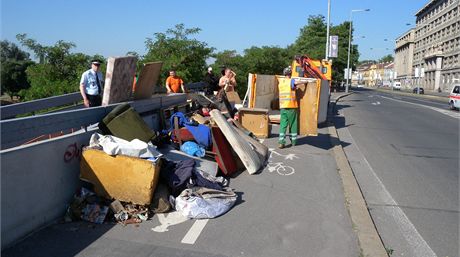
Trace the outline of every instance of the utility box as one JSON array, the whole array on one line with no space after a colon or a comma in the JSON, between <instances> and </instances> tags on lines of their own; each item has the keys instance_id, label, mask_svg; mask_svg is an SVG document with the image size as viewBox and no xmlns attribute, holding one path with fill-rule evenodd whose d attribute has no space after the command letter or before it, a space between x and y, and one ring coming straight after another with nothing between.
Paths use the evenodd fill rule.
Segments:
<instances>
[{"instance_id":1,"label":"utility box","mask_svg":"<svg viewBox=\"0 0 460 257\"><path fill-rule=\"evenodd\" d=\"M261 138L268 138L270 134L269 119L268 109L256 108L239 108L239 120L242 126L249 131L253 133L256 137Z\"/></svg>"},{"instance_id":2,"label":"utility box","mask_svg":"<svg viewBox=\"0 0 460 257\"><path fill-rule=\"evenodd\" d=\"M94 185L94 190L97 195L110 199L116 199L121 201L130 202L135 204L146 205L150 204L159 179L160 171L160 158L155 163L144 159L121 155L111 156L100 150L92 149L85 149L82 154L82 159L80 163L80 179L87 181Z\"/></svg>"}]
</instances>

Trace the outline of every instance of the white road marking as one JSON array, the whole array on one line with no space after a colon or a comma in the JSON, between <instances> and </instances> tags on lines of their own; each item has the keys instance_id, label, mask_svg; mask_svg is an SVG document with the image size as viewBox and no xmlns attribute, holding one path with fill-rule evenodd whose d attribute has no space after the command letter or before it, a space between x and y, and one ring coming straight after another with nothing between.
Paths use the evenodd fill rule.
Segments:
<instances>
[{"instance_id":1,"label":"white road marking","mask_svg":"<svg viewBox=\"0 0 460 257\"><path fill-rule=\"evenodd\" d=\"M344 128L343 130L351 140L351 145L347 147L355 146L365 163L368 167L371 172L372 177L374 177L376 186L375 190L379 193L379 197L381 201L387 205L393 206L395 207L385 208L383 209L394 221L398 226L408 245L413 254L410 256L427 257L437 257L437 256L420 234L412 223L403 211L398 205L398 204L393 198L377 175L372 167L361 151L351 135L348 129Z\"/></svg>"},{"instance_id":2,"label":"white road marking","mask_svg":"<svg viewBox=\"0 0 460 257\"><path fill-rule=\"evenodd\" d=\"M186 244L194 244L201 233L205 226L209 220L210 219L198 219L200 220L196 220L195 222L187 233L182 240L181 243Z\"/></svg>"},{"instance_id":3,"label":"white road marking","mask_svg":"<svg viewBox=\"0 0 460 257\"><path fill-rule=\"evenodd\" d=\"M460 119L460 113L458 112L451 111L446 109L446 110L435 107L425 105L403 101L388 97L382 96L380 96L380 97L391 100L404 103L427 108L441 113L454 118ZM447 107L447 104L446 105Z\"/></svg>"},{"instance_id":4,"label":"white road marking","mask_svg":"<svg viewBox=\"0 0 460 257\"><path fill-rule=\"evenodd\" d=\"M374 103L371 104L374 105L378 105L382 104L378 101Z\"/></svg>"},{"instance_id":5,"label":"white road marking","mask_svg":"<svg viewBox=\"0 0 460 257\"><path fill-rule=\"evenodd\" d=\"M184 216L179 212L171 212L166 217L166 215L162 213L156 214L161 225L155 227L151 229L152 231L157 232L165 232L169 231L169 227L175 225L182 223L190 219Z\"/></svg>"}]
</instances>

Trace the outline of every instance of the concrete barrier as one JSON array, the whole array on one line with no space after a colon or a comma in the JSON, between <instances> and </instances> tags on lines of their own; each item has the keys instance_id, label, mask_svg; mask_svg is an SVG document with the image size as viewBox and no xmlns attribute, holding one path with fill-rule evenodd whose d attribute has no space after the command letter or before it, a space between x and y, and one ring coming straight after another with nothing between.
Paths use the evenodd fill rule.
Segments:
<instances>
[{"instance_id":1,"label":"concrete barrier","mask_svg":"<svg viewBox=\"0 0 460 257\"><path fill-rule=\"evenodd\" d=\"M85 128L73 133L55 138L12 148L0 151L1 167L1 249L9 247L18 240L37 230L46 226L57 219L63 216L73 196L80 184L79 175L79 165L82 147L88 144L91 134L97 130L97 126L85 123ZM141 115L148 125L155 130L160 129L158 109L186 103L186 95L181 95L163 96L158 98L133 102L131 104ZM26 121L34 126L22 126L24 119L15 119L1 122L9 125L9 133L2 133L2 138L17 134L33 133L33 127L39 128L44 124L56 124L54 129L59 130L59 122L48 120L35 116L35 122L32 117ZM96 121L102 114L95 109L92 114L88 113L82 121ZM49 120L55 117L66 118L61 113L47 116ZM65 113L71 117L78 115L71 112ZM42 128L41 134L46 130Z\"/></svg>"}]
</instances>

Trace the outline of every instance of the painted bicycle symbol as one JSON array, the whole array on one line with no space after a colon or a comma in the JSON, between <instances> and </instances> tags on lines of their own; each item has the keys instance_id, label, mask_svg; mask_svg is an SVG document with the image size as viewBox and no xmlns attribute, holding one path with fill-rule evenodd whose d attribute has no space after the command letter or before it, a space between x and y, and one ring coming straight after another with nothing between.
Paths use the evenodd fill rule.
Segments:
<instances>
[{"instance_id":1,"label":"painted bicycle symbol","mask_svg":"<svg viewBox=\"0 0 460 257\"><path fill-rule=\"evenodd\" d=\"M295 169L293 167L286 165L282 162L272 162L272 158L275 154L276 155L280 157L284 157L284 160L292 160L295 158L299 158L294 154L290 154L284 155L277 152L273 149L269 149L270 153L270 154L267 165L268 169L269 172L273 172L276 171L279 175L286 176L287 176L291 175L295 173Z\"/></svg>"}]
</instances>

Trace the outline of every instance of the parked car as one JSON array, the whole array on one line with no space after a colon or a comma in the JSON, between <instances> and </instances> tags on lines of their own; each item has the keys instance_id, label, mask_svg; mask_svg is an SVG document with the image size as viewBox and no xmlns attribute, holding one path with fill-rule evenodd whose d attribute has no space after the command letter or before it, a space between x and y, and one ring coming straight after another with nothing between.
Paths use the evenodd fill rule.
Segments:
<instances>
[{"instance_id":1,"label":"parked car","mask_svg":"<svg viewBox=\"0 0 460 257\"><path fill-rule=\"evenodd\" d=\"M394 88L392 89L399 90L401 89L401 83L399 82L394 82L392 86Z\"/></svg>"},{"instance_id":2,"label":"parked car","mask_svg":"<svg viewBox=\"0 0 460 257\"><path fill-rule=\"evenodd\" d=\"M458 109L460 108L460 84L454 84L451 90L449 97L449 107L451 110Z\"/></svg>"},{"instance_id":3,"label":"parked car","mask_svg":"<svg viewBox=\"0 0 460 257\"><path fill-rule=\"evenodd\" d=\"M424 88L420 87L418 89L419 89L419 93L422 94L424 94ZM414 92L416 95L417 91L417 88L416 86L413 90L413 94Z\"/></svg>"},{"instance_id":4,"label":"parked car","mask_svg":"<svg viewBox=\"0 0 460 257\"><path fill-rule=\"evenodd\" d=\"M358 83L357 88L364 88L364 85L363 84L359 84Z\"/></svg>"}]
</instances>

